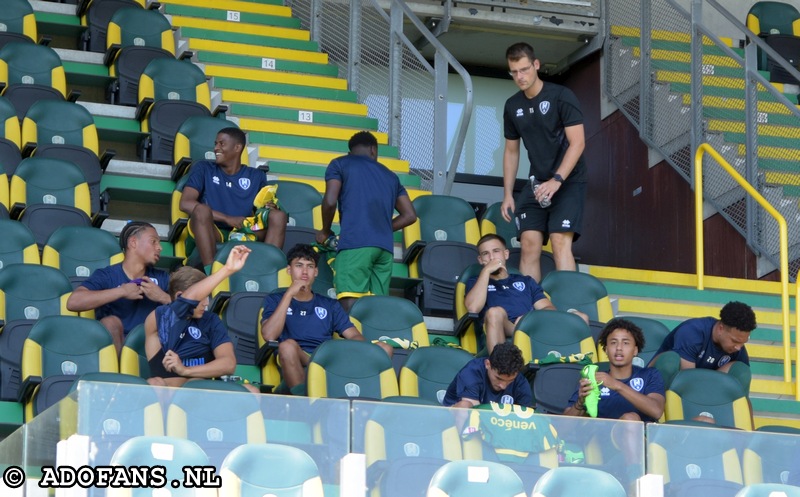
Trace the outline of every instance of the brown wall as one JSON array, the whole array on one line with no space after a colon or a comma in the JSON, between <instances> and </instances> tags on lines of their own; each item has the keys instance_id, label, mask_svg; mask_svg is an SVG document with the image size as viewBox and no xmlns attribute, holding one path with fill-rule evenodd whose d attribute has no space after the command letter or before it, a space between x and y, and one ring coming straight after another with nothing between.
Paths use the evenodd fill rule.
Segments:
<instances>
[{"instance_id":1,"label":"brown wall","mask_svg":"<svg viewBox=\"0 0 800 497\"><path fill-rule=\"evenodd\" d=\"M636 128L618 110L604 120L600 119L601 86L599 54L595 54L559 79L577 94L583 109L587 144L585 154L590 174L582 237L575 245L575 253L587 264L681 272L695 272L694 200L689 184L665 161L649 169L647 147L640 139ZM743 238L718 214L704 222L706 275L756 278L755 256L746 246ZM633 195L640 187L641 193Z\"/></svg>"}]
</instances>

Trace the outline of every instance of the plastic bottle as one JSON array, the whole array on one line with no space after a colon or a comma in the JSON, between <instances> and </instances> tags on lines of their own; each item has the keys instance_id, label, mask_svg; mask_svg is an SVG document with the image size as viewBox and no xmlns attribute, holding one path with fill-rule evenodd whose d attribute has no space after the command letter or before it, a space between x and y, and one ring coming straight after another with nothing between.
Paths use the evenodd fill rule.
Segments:
<instances>
[{"instance_id":1,"label":"plastic bottle","mask_svg":"<svg viewBox=\"0 0 800 497\"><path fill-rule=\"evenodd\" d=\"M536 180L535 176L531 175L530 177L531 187L535 197L537 190L542 182ZM548 197L544 197L538 202L542 208L546 208L551 205L551 201Z\"/></svg>"}]
</instances>

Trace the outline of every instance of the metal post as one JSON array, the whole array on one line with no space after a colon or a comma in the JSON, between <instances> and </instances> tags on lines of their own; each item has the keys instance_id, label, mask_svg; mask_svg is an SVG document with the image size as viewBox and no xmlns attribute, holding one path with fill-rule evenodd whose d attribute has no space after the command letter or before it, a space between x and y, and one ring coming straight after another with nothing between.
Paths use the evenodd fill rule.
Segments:
<instances>
[{"instance_id":1,"label":"metal post","mask_svg":"<svg viewBox=\"0 0 800 497\"><path fill-rule=\"evenodd\" d=\"M392 2L390 18L389 51L389 112L388 127L389 143L397 147L401 147L401 113L402 103L401 86L402 64L402 43L400 34L403 32L403 11L397 2Z\"/></svg>"},{"instance_id":2,"label":"metal post","mask_svg":"<svg viewBox=\"0 0 800 497\"><path fill-rule=\"evenodd\" d=\"M322 31L322 4L323 0L311 0L310 5L309 19L310 25L309 29L310 35L310 39L319 43L321 41Z\"/></svg>"},{"instance_id":3,"label":"metal post","mask_svg":"<svg viewBox=\"0 0 800 497\"><path fill-rule=\"evenodd\" d=\"M347 68L348 86L349 90L358 93L359 85L361 46L361 39L360 35L362 18L361 13L361 4L360 0L350 0L350 6L349 31L348 35L349 43L348 47Z\"/></svg>"},{"instance_id":4,"label":"metal post","mask_svg":"<svg viewBox=\"0 0 800 497\"><path fill-rule=\"evenodd\" d=\"M702 24L702 0L692 0L691 7L691 57L690 68L691 114L690 147L693 152L704 142L703 109L703 91L702 84L703 72L702 68L703 62L702 34L698 26ZM696 168L692 168L690 174L690 184L698 184L693 178L697 172Z\"/></svg>"},{"instance_id":5,"label":"metal post","mask_svg":"<svg viewBox=\"0 0 800 497\"><path fill-rule=\"evenodd\" d=\"M753 43L748 43L745 49L745 170L744 176L753 187L759 190L757 164L757 152L758 142L756 134L758 130L757 90L756 85L750 74L757 73L757 46ZM760 246L757 239L758 225L758 213L753 200L749 195L746 199L746 240L749 246Z\"/></svg>"},{"instance_id":6,"label":"metal post","mask_svg":"<svg viewBox=\"0 0 800 497\"><path fill-rule=\"evenodd\" d=\"M433 194L445 194L446 178L448 165L447 158L447 114L448 110L447 95L448 63L439 51L435 52L434 65L435 74L434 87L434 132L432 164L433 168Z\"/></svg>"},{"instance_id":7,"label":"metal post","mask_svg":"<svg viewBox=\"0 0 800 497\"><path fill-rule=\"evenodd\" d=\"M652 21L651 2L645 0L641 5L640 49L640 89L639 124L640 134L648 141L652 141L652 128L651 124L652 112L652 93L653 93L651 72L652 68L651 59L651 42L652 36L651 27Z\"/></svg>"}]
</instances>

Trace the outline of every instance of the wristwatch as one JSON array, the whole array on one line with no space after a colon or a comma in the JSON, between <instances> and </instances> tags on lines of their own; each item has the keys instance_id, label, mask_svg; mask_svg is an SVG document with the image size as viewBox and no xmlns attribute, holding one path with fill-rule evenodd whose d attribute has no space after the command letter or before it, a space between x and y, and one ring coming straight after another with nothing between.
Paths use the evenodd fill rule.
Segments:
<instances>
[{"instance_id":1,"label":"wristwatch","mask_svg":"<svg viewBox=\"0 0 800 497\"><path fill-rule=\"evenodd\" d=\"M553 179L557 181L558 182L563 184L564 180L564 179L560 174L556 173L555 175L554 173Z\"/></svg>"}]
</instances>

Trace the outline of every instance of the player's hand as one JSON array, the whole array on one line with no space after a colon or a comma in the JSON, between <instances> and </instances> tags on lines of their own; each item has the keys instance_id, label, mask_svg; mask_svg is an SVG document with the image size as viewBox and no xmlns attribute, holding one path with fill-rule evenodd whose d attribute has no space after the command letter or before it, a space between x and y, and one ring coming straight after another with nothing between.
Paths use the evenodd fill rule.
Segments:
<instances>
[{"instance_id":1,"label":"player's hand","mask_svg":"<svg viewBox=\"0 0 800 497\"><path fill-rule=\"evenodd\" d=\"M509 197L510 198L504 198L501 205L501 212L503 219L508 222L512 221L515 210L515 203L513 198Z\"/></svg>"},{"instance_id":2,"label":"player's hand","mask_svg":"<svg viewBox=\"0 0 800 497\"><path fill-rule=\"evenodd\" d=\"M225 266L229 271L234 272L238 271L242 269L251 251L252 250L244 245L237 245L231 249L228 255Z\"/></svg>"},{"instance_id":3,"label":"player's hand","mask_svg":"<svg viewBox=\"0 0 800 497\"><path fill-rule=\"evenodd\" d=\"M292 283L288 289L286 293L291 297L295 296L307 288L307 282L299 278L292 281Z\"/></svg>"},{"instance_id":4,"label":"player's hand","mask_svg":"<svg viewBox=\"0 0 800 497\"><path fill-rule=\"evenodd\" d=\"M140 286L141 292L143 296L155 302L158 302L162 301L162 297L167 294L163 290L148 277L144 276L141 281Z\"/></svg>"},{"instance_id":5,"label":"player's hand","mask_svg":"<svg viewBox=\"0 0 800 497\"><path fill-rule=\"evenodd\" d=\"M535 193L535 197L538 202L546 199L551 201L557 192L559 191L562 184L554 179L551 179L547 181L540 184Z\"/></svg>"},{"instance_id":6,"label":"player's hand","mask_svg":"<svg viewBox=\"0 0 800 497\"><path fill-rule=\"evenodd\" d=\"M325 230L321 229L317 231L316 236L316 242L319 244L324 244L330 236L334 235L333 234L332 230L329 229Z\"/></svg>"},{"instance_id":7,"label":"player's hand","mask_svg":"<svg viewBox=\"0 0 800 497\"><path fill-rule=\"evenodd\" d=\"M123 298L130 300L141 300L145 297L142 289L140 285L136 283L131 282L123 284L119 288L123 289Z\"/></svg>"},{"instance_id":8,"label":"player's hand","mask_svg":"<svg viewBox=\"0 0 800 497\"><path fill-rule=\"evenodd\" d=\"M182 376L186 369L177 353L171 350L166 352L162 363L166 371L174 373L178 375Z\"/></svg>"},{"instance_id":9,"label":"player's hand","mask_svg":"<svg viewBox=\"0 0 800 497\"><path fill-rule=\"evenodd\" d=\"M241 229L243 226L243 222L245 219L245 217L239 216L228 216L225 222L230 226L233 228Z\"/></svg>"},{"instance_id":10,"label":"player's hand","mask_svg":"<svg viewBox=\"0 0 800 497\"><path fill-rule=\"evenodd\" d=\"M581 378L578 383L578 394L579 400L583 401L589 394L592 390L592 386L591 382L587 379Z\"/></svg>"},{"instance_id":11,"label":"player's hand","mask_svg":"<svg viewBox=\"0 0 800 497\"><path fill-rule=\"evenodd\" d=\"M483 266L482 271L483 271L490 275L495 273L501 269L505 269L505 261L499 258L495 259L492 259Z\"/></svg>"},{"instance_id":12,"label":"player's hand","mask_svg":"<svg viewBox=\"0 0 800 497\"><path fill-rule=\"evenodd\" d=\"M616 391L624 384L607 373L598 371L595 375L598 385L603 384L601 385L607 387L611 390Z\"/></svg>"}]
</instances>

